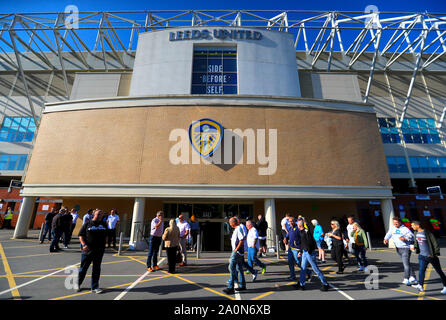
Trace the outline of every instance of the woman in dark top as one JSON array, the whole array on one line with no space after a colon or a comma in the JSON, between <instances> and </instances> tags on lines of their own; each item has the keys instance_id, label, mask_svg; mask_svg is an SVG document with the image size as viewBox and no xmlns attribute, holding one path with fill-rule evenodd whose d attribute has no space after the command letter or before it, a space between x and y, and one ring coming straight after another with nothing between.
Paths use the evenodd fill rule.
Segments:
<instances>
[{"instance_id":1,"label":"woman in dark top","mask_svg":"<svg viewBox=\"0 0 446 320\"><path fill-rule=\"evenodd\" d=\"M339 222L335 220L332 220L331 223L332 232L327 234L332 240L332 246L331 255L338 265L338 269L337 274L342 274L344 269L344 266L342 261L344 246L343 239L343 235L340 228Z\"/></svg>"},{"instance_id":2,"label":"woman in dark top","mask_svg":"<svg viewBox=\"0 0 446 320\"><path fill-rule=\"evenodd\" d=\"M266 240L267 236L268 223L266 221L264 217L260 214L258 216L258 221L256 225L256 229L258 230L260 249L259 250L259 256L266 256L267 248Z\"/></svg>"}]
</instances>

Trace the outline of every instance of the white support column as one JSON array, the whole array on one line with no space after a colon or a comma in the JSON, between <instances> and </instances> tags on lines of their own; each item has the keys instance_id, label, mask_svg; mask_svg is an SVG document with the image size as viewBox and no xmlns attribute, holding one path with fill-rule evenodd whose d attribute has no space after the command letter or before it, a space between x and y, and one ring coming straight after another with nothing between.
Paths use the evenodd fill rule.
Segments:
<instances>
[{"instance_id":1,"label":"white support column","mask_svg":"<svg viewBox=\"0 0 446 320\"><path fill-rule=\"evenodd\" d=\"M20 207L20 210L18 220L16 224L13 238L16 239L22 238L26 238L31 220L35 203L35 197L31 197L25 196Z\"/></svg>"},{"instance_id":2,"label":"white support column","mask_svg":"<svg viewBox=\"0 0 446 320\"><path fill-rule=\"evenodd\" d=\"M388 199L382 200L381 201L381 208L383 219L385 230L385 232L387 232L392 224L393 224L394 212L393 206L392 204L392 200ZM395 246L392 240L390 240L389 243L389 248L394 248Z\"/></svg>"},{"instance_id":3,"label":"white support column","mask_svg":"<svg viewBox=\"0 0 446 320\"><path fill-rule=\"evenodd\" d=\"M267 237L267 245L268 247L276 245L275 241L277 232L276 225L275 199L265 199L264 201L265 219L268 224ZM278 250L278 248L275 249Z\"/></svg>"},{"instance_id":4,"label":"white support column","mask_svg":"<svg viewBox=\"0 0 446 320\"><path fill-rule=\"evenodd\" d=\"M135 249L136 243L141 240L139 233L138 235L139 228L141 228L144 219L145 199L146 198L135 198L133 213L131 231L129 245L130 249Z\"/></svg>"}]
</instances>

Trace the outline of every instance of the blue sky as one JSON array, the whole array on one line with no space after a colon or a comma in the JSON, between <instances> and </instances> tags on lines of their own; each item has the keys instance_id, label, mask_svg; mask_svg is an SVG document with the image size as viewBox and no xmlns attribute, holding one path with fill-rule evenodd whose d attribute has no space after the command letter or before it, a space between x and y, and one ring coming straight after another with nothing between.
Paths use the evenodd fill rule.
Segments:
<instances>
[{"instance_id":1,"label":"blue sky","mask_svg":"<svg viewBox=\"0 0 446 320\"><path fill-rule=\"evenodd\" d=\"M70 5L77 5L80 11L101 11L124 10L158 10L213 9L286 10L328 10L351 11L363 11L367 5L376 5L380 11L419 12L446 12L446 0L425 0L421 1L401 0L358 0L354 1L350 0L312 0L308 1L290 0L272 0L268 1L262 0L231 0L209 1L197 0L193 1L167 0L159 1L141 0L131 0L129 1L117 0L17 0L13 1L9 0L0 0L0 13L28 12L51 12L64 11L65 6Z\"/></svg>"},{"instance_id":2,"label":"blue sky","mask_svg":"<svg viewBox=\"0 0 446 320\"><path fill-rule=\"evenodd\" d=\"M312 0L308 1L290 0L228 0L212 1L196 0L192 1L168 0L156 1L146 0L49 0L0 0L0 13L64 12L67 5L76 5L81 12L94 11L167 10L220 10L224 9L267 10L305 10L328 11L350 11L363 12L368 5L375 5L380 12L420 12L443 13L446 17L446 0L359 0ZM84 41L94 43L97 34L85 30L85 32L78 32ZM343 30L343 40L353 40L357 37L359 30L347 31ZM119 35L125 41L130 38L130 30L118 30ZM308 39L315 39L319 31L312 29L307 31ZM12 50L0 42L1 46L7 51ZM334 43L334 51L339 50L338 44ZM132 50L136 48L136 42L133 42ZM313 12L304 16L306 17L313 16ZM302 50L303 42L297 47ZM428 37L436 37L433 32ZM387 37L394 31L389 31ZM19 44L19 51L23 49ZM169 16L165 14L163 18Z\"/></svg>"}]
</instances>

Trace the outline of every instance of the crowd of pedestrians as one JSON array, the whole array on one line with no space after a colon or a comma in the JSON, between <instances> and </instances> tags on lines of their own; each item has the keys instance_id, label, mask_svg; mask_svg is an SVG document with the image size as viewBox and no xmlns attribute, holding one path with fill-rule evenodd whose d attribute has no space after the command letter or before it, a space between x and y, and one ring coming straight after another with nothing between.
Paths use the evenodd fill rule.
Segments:
<instances>
[{"instance_id":1,"label":"crowd of pedestrians","mask_svg":"<svg viewBox=\"0 0 446 320\"><path fill-rule=\"evenodd\" d=\"M304 216L287 213L280 222L283 248L287 254L289 273L287 280L296 282L295 289L304 290L306 283L316 275L321 284L321 291L329 291L330 285L318 265L326 263L326 249L329 249L331 258L337 265L337 274L343 274L345 269L344 258L347 263L351 262L349 253L355 257L358 272L368 272L368 262L366 254L369 247L369 240L364 230L354 216L347 217L345 225L338 219L331 219L329 232L325 232L319 222L315 218L308 224ZM89 209L82 219L82 224L78 224L79 215L76 209L62 208L58 210L54 209L46 215L40 242L44 242L47 236L50 243L50 253L62 250L59 246L61 242L68 249L74 229L79 225L80 229L78 233L82 251L78 282L79 291L90 264L93 264L91 287L92 292L101 293L99 282L102 258L107 244L116 248L116 233L120 220L116 210L112 209L109 214L97 209ZM391 240L395 246L396 253L400 256L404 270L404 277L402 283L423 292L426 269L430 263L439 275L443 284L442 294L446 294L446 277L441 267L439 258L440 250L437 237L419 221L413 221L409 229L399 218L395 217L392 225L382 241L387 246ZM253 282L257 280L259 274L265 274L268 266L260 259L266 256L267 248L266 242L268 225L263 215L257 215L257 221L248 220L244 223L237 217L231 217L228 222L232 229L231 242L232 251L228 268L230 276L226 287L223 291L227 294L247 290L245 275L251 274ZM200 231L200 224L194 216L190 216L190 223L184 214L180 213L176 219L171 219L165 229L163 211L158 211L150 224L150 235L148 243L147 272L154 272L162 268L158 265L159 252L163 243L167 253L168 273L176 273L177 265L181 267L187 266L187 249L197 250L197 237ZM419 268L418 281L410 262L411 254L418 254ZM296 264L300 270L299 276L296 275Z\"/></svg>"},{"instance_id":2,"label":"crowd of pedestrians","mask_svg":"<svg viewBox=\"0 0 446 320\"><path fill-rule=\"evenodd\" d=\"M331 258L336 262L338 270L335 274L343 274L345 269L343 257L350 264L351 260L348 254L353 254L356 259L357 267L356 272L368 272L368 261L366 255L369 243L366 233L354 216L349 216L345 227L341 227L341 222L335 219L330 221L331 231L326 234L317 220L311 220L313 228L311 229L303 216L299 215L295 218L288 212L280 222L283 239L283 247L286 251L288 259L289 274L288 281L296 281L295 288L304 291L306 282L312 279L314 272L321 282L321 291L328 291L330 286L318 265L326 262L325 257L325 248L329 247L331 251ZM399 217L394 217L392 225L383 241L386 246L392 238L397 253L402 259L404 271L403 284L414 287L420 291L424 291L424 283L425 273L429 263L440 276L443 286L440 294L446 294L446 276L442 270L439 259L440 251L437 237L423 226L419 221L413 221L411 225L412 230L403 225ZM258 251L249 251L255 247L249 233L237 217L232 217L229 222L233 230L231 239L232 253L229 262L230 277L224 290L226 294L247 290L243 270L247 269L246 273L253 273L253 282L257 277L257 271L252 270L255 264L265 271L266 266L260 261L254 257ZM410 264L410 257L412 252L417 253L419 262L419 281L416 280L415 273ZM258 233L254 231L253 222L248 219L245 226L259 239ZM244 261L246 242L248 246L248 264ZM296 264L300 269L300 274L297 278L295 268ZM260 215L257 220L261 221L262 217ZM237 282L239 287L234 287ZM331 246L326 243L327 239ZM311 266L311 270L307 267Z\"/></svg>"},{"instance_id":3,"label":"crowd of pedestrians","mask_svg":"<svg viewBox=\"0 0 446 320\"><path fill-rule=\"evenodd\" d=\"M60 246L62 243L64 249L68 249L71 241L74 230L79 225L79 230L78 235L80 243L81 255L81 261L78 276L77 291L81 291L81 285L91 264L93 264L91 283L91 291L97 293L103 293L99 286L99 281L101 269L101 264L107 242L110 248L112 244L116 250L116 231L119 225L120 221L117 210L113 209L108 214L99 209L88 209L82 220L81 224L78 224L79 214L75 208L69 210L65 207L58 209L54 207L51 211L46 214L43 228L40 238L40 243L43 244L47 236L50 243L49 252L58 252L63 250Z\"/></svg>"}]
</instances>

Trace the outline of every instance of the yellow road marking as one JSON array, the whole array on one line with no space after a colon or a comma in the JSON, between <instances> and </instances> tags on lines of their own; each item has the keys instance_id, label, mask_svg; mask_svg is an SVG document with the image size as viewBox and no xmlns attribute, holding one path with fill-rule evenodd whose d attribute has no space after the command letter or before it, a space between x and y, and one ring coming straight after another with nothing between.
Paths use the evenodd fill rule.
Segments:
<instances>
[{"instance_id":1,"label":"yellow road marking","mask_svg":"<svg viewBox=\"0 0 446 320\"><path fill-rule=\"evenodd\" d=\"M59 297L50 299L48 300L60 300L78 296L89 294L91 294L91 291L87 291L87 292L78 293L66 296ZM127 284L123 284L115 286L105 288L104 290L113 289L121 287L123 287L131 285L133 283L125 283ZM156 278L149 279L141 281L140 283L156 280L164 278L171 276L169 275L167 276L159 276Z\"/></svg>"},{"instance_id":2,"label":"yellow road marking","mask_svg":"<svg viewBox=\"0 0 446 320\"><path fill-rule=\"evenodd\" d=\"M201 288L216 294L227 298L232 300L236 300L234 298L219 292L209 288L201 285L197 283L187 279L181 277L175 274L170 274L167 272L162 270L160 271L168 275L179 279L189 283L197 286ZM142 264L146 265L145 263L137 259L131 259ZM128 257L131 258L133 257Z\"/></svg>"},{"instance_id":3,"label":"yellow road marking","mask_svg":"<svg viewBox=\"0 0 446 320\"><path fill-rule=\"evenodd\" d=\"M220 276L226 276L230 275L230 273L214 274L195 274L189 273L185 273L182 275L190 277L189 276L195 277L204 276L208 277L215 276L219 277Z\"/></svg>"},{"instance_id":4,"label":"yellow road marking","mask_svg":"<svg viewBox=\"0 0 446 320\"><path fill-rule=\"evenodd\" d=\"M401 292L406 293L412 295L418 296L418 294L416 293L406 291L398 289L389 289L389 290ZM436 297L425 296L425 297L430 299L437 300L441 301L443 299L434 298Z\"/></svg>"},{"instance_id":5,"label":"yellow road marking","mask_svg":"<svg viewBox=\"0 0 446 320\"><path fill-rule=\"evenodd\" d=\"M9 257L9 259L26 258L39 256L56 255L60 255L63 253L49 253L45 254L39 254L31 255L19 256L15 256Z\"/></svg>"},{"instance_id":6,"label":"yellow road marking","mask_svg":"<svg viewBox=\"0 0 446 320\"><path fill-rule=\"evenodd\" d=\"M23 275L30 274L38 272L54 271L59 270L65 269L67 267L64 267L60 268L56 268L40 270L35 270L27 272L19 273L14 274L14 276L18 276ZM133 260L123 260L119 261L115 261L107 262L103 262L102 265L111 264L121 263L126 262L130 262ZM126 258L128 258L127 256Z\"/></svg>"},{"instance_id":7,"label":"yellow road marking","mask_svg":"<svg viewBox=\"0 0 446 320\"><path fill-rule=\"evenodd\" d=\"M40 240L36 239L20 239L8 238L10 239L5 241L13 241L22 242L20 241L29 242L36 242Z\"/></svg>"},{"instance_id":8,"label":"yellow road marking","mask_svg":"<svg viewBox=\"0 0 446 320\"><path fill-rule=\"evenodd\" d=\"M419 295L419 294L411 292L398 289L388 288L384 288L386 289L400 292L405 293L412 295L420 296ZM434 300L443 300L441 299L440 299L428 296L424 296L426 297ZM366 282L355 282L358 284L363 284Z\"/></svg>"},{"instance_id":9,"label":"yellow road marking","mask_svg":"<svg viewBox=\"0 0 446 320\"><path fill-rule=\"evenodd\" d=\"M12 275L16 278L36 278L40 277L47 276L47 278L56 277L66 277L66 275L54 275L48 276L44 274L40 274L42 275ZM140 274L136 275L130 274L110 275L104 275L102 274L99 276L104 277L137 277L141 276ZM86 277L91 277L91 275L86 275ZM6 275L2 275L1 277L6 277ZM152 274L151 276L155 276L157 275Z\"/></svg>"},{"instance_id":10,"label":"yellow road marking","mask_svg":"<svg viewBox=\"0 0 446 320\"><path fill-rule=\"evenodd\" d=\"M252 300L258 300L274 293L274 291L269 291L271 292L267 292L263 294L251 299Z\"/></svg>"},{"instance_id":11,"label":"yellow road marking","mask_svg":"<svg viewBox=\"0 0 446 320\"><path fill-rule=\"evenodd\" d=\"M378 252L382 252L395 253L395 249L391 250L393 249L375 249L372 251L371 252L375 251ZM438 258L444 258L442 259L446 258L446 257L442 256L438 256Z\"/></svg>"},{"instance_id":12,"label":"yellow road marking","mask_svg":"<svg viewBox=\"0 0 446 320\"><path fill-rule=\"evenodd\" d=\"M184 278L175 274L172 275L172 276L181 280L185 281L189 283L197 286L203 289L211 292L216 294L227 298L231 300L235 300L234 298L225 294L209 288L197 283L190 280ZM168 272L164 271L162 272L166 273Z\"/></svg>"},{"instance_id":13,"label":"yellow road marking","mask_svg":"<svg viewBox=\"0 0 446 320\"><path fill-rule=\"evenodd\" d=\"M286 259L269 259L263 258L262 260L269 262L274 263L285 260Z\"/></svg>"},{"instance_id":14,"label":"yellow road marking","mask_svg":"<svg viewBox=\"0 0 446 320\"><path fill-rule=\"evenodd\" d=\"M12 272L7 259L1 243L0 244L0 255L2 259L4 267L4 268L10 289L15 287L17 286L13 276L12 277ZM18 289L15 289L11 291L11 293L14 298L14 300L21 300L20 295Z\"/></svg>"},{"instance_id":15,"label":"yellow road marking","mask_svg":"<svg viewBox=\"0 0 446 320\"><path fill-rule=\"evenodd\" d=\"M3 249L11 249L26 248L36 248L36 246L34 245L29 245L27 246L15 246L9 247L9 246Z\"/></svg>"},{"instance_id":16,"label":"yellow road marking","mask_svg":"<svg viewBox=\"0 0 446 320\"><path fill-rule=\"evenodd\" d=\"M427 288L427 282L429 279L431 275L432 270L433 270L431 266L429 264L429 266L426 273L425 278L425 282L424 287L423 285L424 290L423 292L419 292L419 295L418 300L424 300L425 292Z\"/></svg>"}]
</instances>

